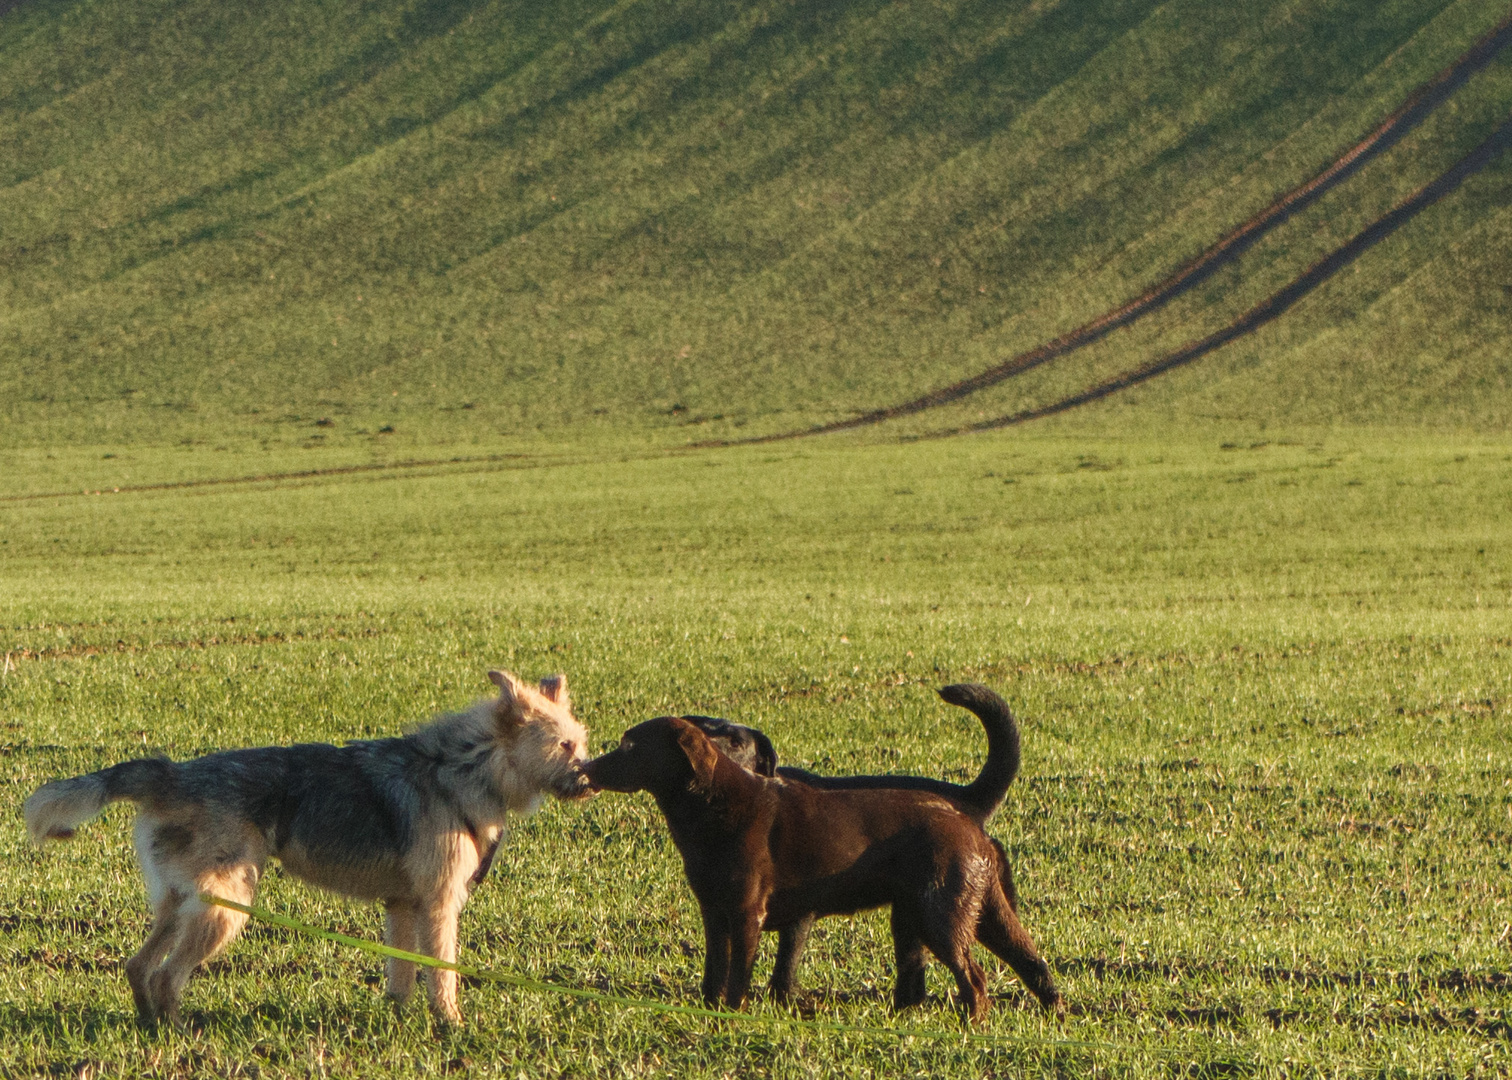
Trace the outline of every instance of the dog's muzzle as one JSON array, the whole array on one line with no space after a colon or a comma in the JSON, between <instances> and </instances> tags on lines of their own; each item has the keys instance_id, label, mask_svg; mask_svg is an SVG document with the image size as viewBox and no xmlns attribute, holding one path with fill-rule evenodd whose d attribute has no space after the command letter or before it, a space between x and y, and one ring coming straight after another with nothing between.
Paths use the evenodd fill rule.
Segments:
<instances>
[{"instance_id":1,"label":"dog's muzzle","mask_svg":"<svg viewBox=\"0 0 1512 1080\"><path fill-rule=\"evenodd\" d=\"M555 794L565 800L583 800L597 793L597 788L592 784L587 775L582 769L578 768L566 778L562 784L557 787Z\"/></svg>"}]
</instances>

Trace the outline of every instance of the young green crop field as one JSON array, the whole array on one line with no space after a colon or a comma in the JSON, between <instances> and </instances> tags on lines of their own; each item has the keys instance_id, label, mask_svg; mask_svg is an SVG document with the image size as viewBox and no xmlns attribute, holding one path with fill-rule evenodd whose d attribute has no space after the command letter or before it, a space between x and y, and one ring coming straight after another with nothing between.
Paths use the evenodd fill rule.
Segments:
<instances>
[{"instance_id":1,"label":"young green crop field","mask_svg":"<svg viewBox=\"0 0 1512 1080\"><path fill-rule=\"evenodd\" d=\"M202 446L364 443L379 435L501 443L529 435L670 443L787 431L889 405L992 366L1135 296L1338 155L1508 14L1506 0L823 0L286 0L274 6L207 0L25 0L0 18L0 446L188 441ZM1371 252L1280 324L1136 396L1176 410L1274 421L1416 423L1425 411L1466 424L1508 424L1512 153ZM1224 324L1478 144L1512 109L1512 54L1501 54L1399 143L1189 296L1094 349L971 403L969 417L1028 406Z\"/></svg>"},{"instance_id":2,"label":"young green crop field","mask_svg":"<svg viewBox=\"0 0 1512 1080\"><path fill-rule=\"evenodd\" d=\"M1512 445L1503 436L1211 425L1111 436L1066 419L1011 433L905 444L835 440L657 456L587 453L162 490L12 499L1 506L0 615L7 658L0 694L8 828L0 831L0 1073L17 1076L758 1075L1507 1075L1512 1062L1512 753L1504 736L1512 673ZM144 937L149 917L129 838L130 807L114 806L70 843L31 849L18 823L20 801L39 782L147 753L184 757L232 746L387 735L484 694L490 665L534 676L564 670L597 748L643 717L700 710L763 727L786 761L834 772L886 770L968 779L984 750L977 721L933 696L946 681L987 681L1013 702L1024 726L1024 769L990 828L1012 852L1025 918L1071 1003L1063 1023L1044 1018L1007 969L984 953L993 1001L986 1046L965 1043L937 964L927 1005L901 1018L890 1013L891 950L885 913L822 921L803 973L803 1018L945 1033L911 1038L675 1017L476 984L463 987L464 1028L438 1029L418 1005L398 1014L383 999L379 959L257 924L189 985L190 1033L138 1030L121 966ZM584 805L551 804L513 830L494 875L463 911L463 962L669 1003L696 1003L703 935L676 853L649 797L605 794ZM261 902L316 925L378 940L381 913L270 872ZM99 464L165 480L196 475L195 451L134 449ZM236 457L224 476L281 471ZM757 996L752 1018L789 1017Z\"/></svg>"},{"instance_id":3,"label":"young green crop field","mask_svg":"<svg viewBox=\"0 0 1512 1080\"><path fill-rule=\"evenodd\" d=\"M1190 365L1073 412L990 435L931 436L1051 404L1229 325L1481 145L1512 111L1512 48L1489 57L1389 147L1171 304L1055 362L860 434L729 446L856 418L991 369L1141 294L1328 165L1509 16L1503 0L287 0L0 0L0 747L11 781L0 794L0 1076L1391 1076L1512 1076L1512 437L1512 152L1504 152L1271 322ZM1029 927L1069 1000L1064 1021L1043 1017L1008 970L984 953L994 1009L971 1041L936 964L924 1008L895 1017L886 913L819 923L794 1013L755 997L745 1019L698 1018L470 982L460 1029L386 1003L377 957L257 923L188 986L189 1031L138 1029L122 965L148 932L125 806L42 852L27 844L18 811L37 784L137 756L393 734L485 694L489 667L567 676L596 750L657 713L706 712L764 728L789 764L969 779L985 750L980 725L933 694L945 682L982 680L1008 697L1023 723L1024 769L989 828L1010 850ZM605 795L523 819L462 917L462 962L631 999L697 1003L703 933L677 855L649 796ZM377 907L318 892L273 869L260 902L315 926L378 940Z\"/></svg>"}]
</instances>

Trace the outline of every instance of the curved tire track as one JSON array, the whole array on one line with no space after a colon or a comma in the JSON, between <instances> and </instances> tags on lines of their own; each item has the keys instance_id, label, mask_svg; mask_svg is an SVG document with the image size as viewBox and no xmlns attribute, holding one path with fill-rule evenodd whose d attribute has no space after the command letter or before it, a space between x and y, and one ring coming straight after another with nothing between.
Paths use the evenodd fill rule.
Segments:
<instances>
[{"instance_id":1,"label":"curved tire track","mask_svg":"<svg viewBox=\"0 0 1512 1080\"><path fill-rule=\"evenodd\" d=\"M1065 334L973 376L911 400L844 420L779 434L715 443L710 445L750 445L789 440L873 425L950 403L1084 347L1176 299L1237 258L1268 233L1339 185L1414 129L1468 79L1498 55L1512 40L1512 12L1448 66L1414 90L1396 110L1315 176L1279 197L1145 293Z\"/></svg>"},{"instance_id":2,"label":"curved tire track","mask_svg":"<svg viewBox=\"0 0 1512 1080\"><path fill-rule=\"evenodd\" d=\"M1467 178L1489 163L1512 143L1512 117L1507 119L1470 153L1303 272L1290 283L1213 334L1191 342L1159 358L1048 405L957 428L930 433L932 438L1001 428L1060 413L1123 390L1199 358L1277 318L1307 294L1429 206L1458 188Z\"/></svg>"},{"instance_id":3,"label":"curved tire track","mask_svg":"<svg viewBox=\"0 0 1512 1080\"><path fill-rule=\"evenodd\" d=\"M515 462L528 456L517 453L489 455L357 464L294 471L245 475L233 477L214 477L140 484L129 484L65 491L0 494L0 503L36 501L93 495L153 492L207 487L289 481L377 472L388 472L466 464Z\"/></svg>"}]
</instances>

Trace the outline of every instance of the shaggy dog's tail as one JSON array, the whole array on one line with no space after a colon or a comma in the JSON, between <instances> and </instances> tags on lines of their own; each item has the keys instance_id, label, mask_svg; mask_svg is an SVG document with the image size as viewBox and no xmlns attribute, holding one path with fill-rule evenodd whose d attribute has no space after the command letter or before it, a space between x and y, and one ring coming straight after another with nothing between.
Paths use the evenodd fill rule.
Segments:
<instances>
[{"instance_id":1,"label":"shaggy dog's tail","mask_svg":"<svg viewBox=\"0 0 1512 1080\"><path fill-rule=\"evenodd\" d=\"M49 839L67 839L72 837L77 827L100 813L109 803L121 800L140 801L153 795L165 794L173 781L172 763L164 757L128 761L90 774L49 782L33 793L24 803L24 814L29 836L39 846Z\"/></svg>"},{"instance_id":2,"label":"shaggy dog's tail","mask_svg":"<svg viewBox=\"0 0 1512 1080\"><path fill-rule=\"evenodd\" d=\"M983 825L1001 803L1019 770L1021 759L1020 733L1016 720L1004 699L983 684L952 684L939 690L940 697L949 703L970 710L982 722L988 740L988 752L982 770L973 782L963 787L956 796L965 812Z\"/></svg>"}]
</instances>

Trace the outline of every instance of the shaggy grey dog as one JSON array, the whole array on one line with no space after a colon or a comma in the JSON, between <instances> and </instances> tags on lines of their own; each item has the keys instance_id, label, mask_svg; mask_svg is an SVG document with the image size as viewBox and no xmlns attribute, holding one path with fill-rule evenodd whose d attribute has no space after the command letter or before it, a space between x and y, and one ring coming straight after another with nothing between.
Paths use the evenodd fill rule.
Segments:
<instances>
[{"instance_id":1,"label":"shaggy grey dog","mask_svg":"<svg viewBox=\"0 0 1512 1080\"><path fill-rule=\"evenodd\" d=\"M32 840L65 839L112 801L131 800L140 808L133 836L155 916L149 938L125 967L142 1023L164 1018L179 1025L179 999L193 969L225 947L245 925L247 915L200 901L201 892L249 905L270 856L307 882L350 896L383 901L386 909L386 941L394 947L455 962L458 914L503 834L507 813L532 813L547 793L567 800L591 793L582 771L587 733L572 714L564 675L550 676L534 687L505 672L490 671L500 694L460 713L443 716L405 736L342 745L310 744L225 751L178 764L163 758L128 761L87 775L49 782L28 798L23 811ZM431 1007L444 1020L459 1021L456 972L429 969L427 978ZM415 987L416 964L389 960L389 994L403 1002Z\"/></svg>"}]
</instances>

